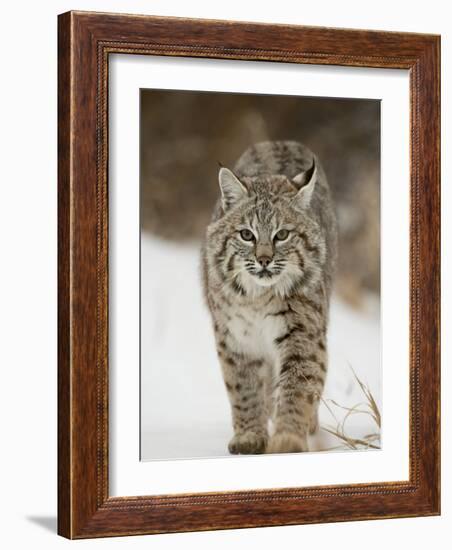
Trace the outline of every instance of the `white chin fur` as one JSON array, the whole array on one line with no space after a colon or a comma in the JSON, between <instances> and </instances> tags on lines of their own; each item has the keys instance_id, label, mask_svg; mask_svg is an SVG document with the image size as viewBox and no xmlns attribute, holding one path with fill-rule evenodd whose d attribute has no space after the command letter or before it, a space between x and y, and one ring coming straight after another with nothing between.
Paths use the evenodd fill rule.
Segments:
<instances>
[{"instance_id":1,"label":"white chin fur","mask_svg":"<svg viewBox=\"0 0 452 550\"><path fill-rule=\"evenodd\" d=\"M240 281L249 294L254 295L252 294L258 295L265 289L276 286L281 280L281 274L276 274L269 278L259 278L246 272Z\"/></svg>"},{"instance_id":2,"label":"white chin fur","mask_svg":"<svg viewBox=\"0 0 452 550\"><path fill-rule=\"evenodd\" d=\"M266 287L274 286L278 281L280 277L276 275L275 275L270 278L268 277L263 278L265 277L260 278L256 277L253 278L254 283L259 286Z\"/></svg>"}]
</instances>

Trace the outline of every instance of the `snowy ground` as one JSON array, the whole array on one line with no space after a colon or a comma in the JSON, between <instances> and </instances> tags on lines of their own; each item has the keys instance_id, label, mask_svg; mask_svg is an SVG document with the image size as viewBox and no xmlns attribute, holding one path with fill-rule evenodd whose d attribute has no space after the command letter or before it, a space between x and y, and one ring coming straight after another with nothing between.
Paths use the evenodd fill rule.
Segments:
<instances>
[{"instance_id":1,"label":"snowy ground","mask_svg":"<svg viewBox=\"0 0 452 550\"><path fill-rule=\"evenodd\" d=\"M141 256L141 460L223 456L228 455L227 444L232 434L229 407L215 350L213 335L207 310L201 293L199 259L199 247L178 245L162 241L143 234ZM348 411L331 404L331 399L346 407L354 407L365 400L350 367L371 390L381 408L380 331L378 308L374 305L365 312L357 312L335 298L332 304L329 335L329 369L324 398L340 421ZM376 431L375 423L368 414L354 414L347 419L346 428L348 436L359 438ZM329 450L341 443L337 438L322 429L310 440L311 450ZM324 403L320 409L320 426L335 426L336 422Z\"/></svg>"}]
</instances>

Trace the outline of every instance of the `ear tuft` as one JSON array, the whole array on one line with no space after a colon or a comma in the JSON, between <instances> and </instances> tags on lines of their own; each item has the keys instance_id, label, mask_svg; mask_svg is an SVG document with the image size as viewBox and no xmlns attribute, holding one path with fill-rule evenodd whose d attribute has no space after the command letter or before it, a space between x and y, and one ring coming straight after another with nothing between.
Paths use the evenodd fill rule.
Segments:
<instances>
[{"instance_id":1,"label":"ear tuft","mask_svg":"<svg viewBox=\"0 0 452 550\"><path fill-rule=\"evenodd\" d=\"M318 173L314 158L313 160L313 164L307 171L301 172L294 177L292 181L294 182L296 186L300 188L293 200L294 206L298 209L306 209L310 204L317 180Z\"/></svg>"},{"instance_id":2,"label":"ear tuft","mask_svg":"<svg viewBox=\"0 0 452 550\"><path fill-rule=\"evenodd\" d=\"M247 189L245 187L235 175L232 171L222 166L219 171L219 181L222 197L222 202L224 211L230 208L239 201L248 195Z\"/></svg>"}]
</instances>

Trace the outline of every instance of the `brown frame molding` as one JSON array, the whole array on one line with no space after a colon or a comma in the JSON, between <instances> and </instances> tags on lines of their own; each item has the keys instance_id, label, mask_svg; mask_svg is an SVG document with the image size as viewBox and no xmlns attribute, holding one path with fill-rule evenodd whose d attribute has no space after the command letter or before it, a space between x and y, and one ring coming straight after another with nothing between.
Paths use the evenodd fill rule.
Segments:
<instances>
[{"instance_id":1,"label":"brown frame molding","mask_svg":"<svg viewBox=\"0 0 452 550\"><path fill-rule=\"evenodd\" d=\"M69 12L59 16L58 60L58 301L58 531L63 537L78 538L309 523L399 517L438 515L440 508L440 302L440 121L440 37L432 35L201 20L83 12ZM111 53L179 56L409 69L410 73L411 129L410 236L410 481L402 482L283 489L137 497L108 497L108 144L108 60Z\"/></svg>"}]
</instances>

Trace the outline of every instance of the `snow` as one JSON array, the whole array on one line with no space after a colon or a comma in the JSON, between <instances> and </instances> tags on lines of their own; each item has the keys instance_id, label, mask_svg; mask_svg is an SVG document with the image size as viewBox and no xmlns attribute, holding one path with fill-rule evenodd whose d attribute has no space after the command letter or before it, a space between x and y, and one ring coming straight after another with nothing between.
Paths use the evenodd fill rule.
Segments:
<instances>
[{"instance_id":1,"label":"snow","mask_svg":"<svg viewBox=\"0 0 452 550\"><path fill-rule=\"evenodd\" d=\"M200 256L198 244L174 244L143 233L141 244L141 460L228 456L227 444L232 435L229 406L216 354L209 314L203 298L200 277ZM337 427L330 409L340 422L348 411L332 404L331 399L345 407L353 407L366 400L353 374L352 367L359 379L369 387L381 408L380 328L379 311L374 299L364 311L356 311L333 296L330 317L329 342L329 370L322 403L320 407L320 425L326 427ZM378 430L369 414L353 414L347 418L346 431L348 436L360 438ZM310 440L311 450L329 450L340 445L341 441L321 428Z\"/></svg>"}]
</instances>

